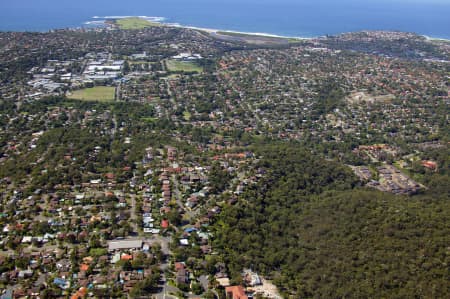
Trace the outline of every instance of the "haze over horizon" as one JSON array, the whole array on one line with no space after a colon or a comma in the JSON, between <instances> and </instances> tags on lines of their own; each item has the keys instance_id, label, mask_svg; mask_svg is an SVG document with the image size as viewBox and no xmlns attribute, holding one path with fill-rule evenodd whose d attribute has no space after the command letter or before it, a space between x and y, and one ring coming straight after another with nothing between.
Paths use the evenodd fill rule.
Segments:
<instances>
[{"instance_id":1,"label":"haze over horizon","mask_svg":"<svg viewBox=\"0 0 450 299\"><path fill-rule=\"evenodd\" d=\"M119 1L108 1L104 0L92 1L85 0L71 1L42 0L38 1L18 0L13 2L5 2L0 5L0 30L37 31L45 31L58 28L79 27L94 16L120 15L147 16L159 16L167 18L168 22L178 23L182 25L250 32L262 32L290 36L303 36L307 37L361 30L394 30L412 32L430 36L450 39L450 5L449 1L439 0L426 1L422 0L371 0L365 1L345 0L337 2L328 0L308 1L278 0L244 0L192 0L188 1L176 0L157 0L149 2L141 0Z\"/></svg>"}]
</instances>

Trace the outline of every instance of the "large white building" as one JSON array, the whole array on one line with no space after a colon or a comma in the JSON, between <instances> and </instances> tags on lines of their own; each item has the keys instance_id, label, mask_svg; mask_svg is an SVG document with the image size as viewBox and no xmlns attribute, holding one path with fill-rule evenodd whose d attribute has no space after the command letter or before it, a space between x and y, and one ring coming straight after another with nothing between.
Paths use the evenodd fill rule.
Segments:
<instances>
[{"instance_id":1,"label":"large white building","mask_svg":"<svg viewBox=\"0 0 450 299\"><path fill-rule=\"evenodd\" d=\"M117 240L109 241L108 244L108 250L110 251L121 250L134 249L138 249L142 248L143 242L143 240L139 239L135 240Z\"/></svg>"}]
</instances>

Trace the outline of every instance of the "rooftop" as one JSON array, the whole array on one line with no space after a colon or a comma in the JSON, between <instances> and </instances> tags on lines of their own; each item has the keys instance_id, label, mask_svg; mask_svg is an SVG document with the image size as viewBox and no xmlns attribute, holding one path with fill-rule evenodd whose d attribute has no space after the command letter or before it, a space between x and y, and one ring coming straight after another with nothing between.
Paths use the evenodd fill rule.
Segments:
<instances>
[{"instance_id":1,"label":"rooftop","mask_svg":"<svg viewBox=\"0 0 450 299\"><path fill-rule=\"evenodd\" d=\"M111 251L125 249L130 249L141 248L143 243L143 240L139 239L140 240L121 240L109 241L108 244L108 250Z\"/></svg>"}]
</instances>

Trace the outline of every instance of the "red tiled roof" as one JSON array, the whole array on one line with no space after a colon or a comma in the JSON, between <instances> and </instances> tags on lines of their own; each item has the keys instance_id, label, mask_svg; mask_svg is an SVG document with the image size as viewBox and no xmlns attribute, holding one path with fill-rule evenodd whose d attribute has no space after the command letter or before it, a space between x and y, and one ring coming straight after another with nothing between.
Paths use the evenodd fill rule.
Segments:
<instances>
[{"instance_id":1,"label":"red tiled roof","mask_svg":"<svg viewBox=\"0 0 450 299\"><path fill-rule=\"evenodd\" d=\"M83 287L79 289L76 293L71 296L71 299L77 299L84 298L87 294L87 289L84 287Z\"/></svg>"},{"instance_id":2,"label":"red tiled roof","mask_svg":"<svg viewBox=\"0 0 450 299\"><path fill-rule=\"evenodd\" d=\"M105 177L109 179L114 179L115 175L112 173L107 173L106 172Z\"/></svg>"},{"instance_id":3,"label":"red tiled roof","mask_svg":"<svg viewBox=\"0 0 450 299\"><path fill-rule=\"evenodd\" d=\"M134 258L132 257L134 256L125 254L121 256L121 260L131 260Z\"/></svg>"},{"instance_id":4,"label":"red tiled roof","mask_svg":"<svg viewBox=\"0 0 450 299\"><path fill-rule=\"evenodd\" d=\"M175 270L178 271L185 268L184 264L179 262L176 262L175 265Z\"/></svg>"},{"instance_id":5,"label":"red tiled roof","mask_svg":"<svg viewBox=\"0 0 450 299\"><path fill-rule=\"evenodd\" d=\"M85 264L81 264L80 266L80 270L83 271L88 271L89 269L89 265Z\"/></svg>"},{"instance_id":6,"label":"red tiled roof","mask_svg":"<svg viewBox=\"0 0 450 299\"><path fill-rule=\"evenodd\" d=\"M169 221L164 219L163 221L162 219L161 226L161 227L165 229L169 227Z\"/></svg>"},{"instance_id":7,"label":"red tiled roof","mask_svg":"<svg viewBox=\"0 0 450 299\"><path fill-rule=\"evenodd\" d=\"M248 299L248 298L243 287L241 286L231 286L225 288L227 299L229 295L231 298L232 299Z\"/></svg>"},{"instance_id":8,"label":"red tiled roof","mask_svg":"<svg viewBox=\"0 0 450 299\"><path fill-rule=\"evenodd\" d=\"M430 169L436 169L437 167L437 163L432 161L422 161L421 164L423 166Z\"/></svg>"}]
</instances>

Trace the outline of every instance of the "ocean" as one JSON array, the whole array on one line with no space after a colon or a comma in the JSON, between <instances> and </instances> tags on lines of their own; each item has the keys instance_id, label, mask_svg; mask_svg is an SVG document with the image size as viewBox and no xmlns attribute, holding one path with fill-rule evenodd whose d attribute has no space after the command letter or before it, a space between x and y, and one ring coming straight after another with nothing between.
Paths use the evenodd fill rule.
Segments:
<instances>
[{"instance_id":1,"label":"ocean","mask_svg":"<svg viewBox=\"0 0 450 299\"><path fill-rule=\"evenodd\" d=\"M197 27L298 37L312 37L364 30L394 30L412 32L438 38L450 39L450 0L307 0L137 0L117 1L107 0L0 0L0 31L47 31L53 29L82 27L87 22L98 21L107 16L144 16L164 18L164 22Z\"/></svg>"}]
</instances>

